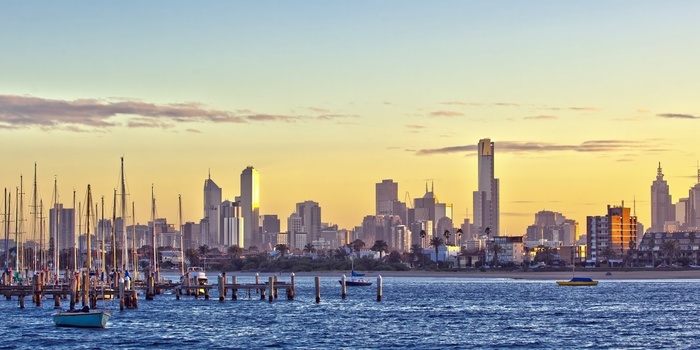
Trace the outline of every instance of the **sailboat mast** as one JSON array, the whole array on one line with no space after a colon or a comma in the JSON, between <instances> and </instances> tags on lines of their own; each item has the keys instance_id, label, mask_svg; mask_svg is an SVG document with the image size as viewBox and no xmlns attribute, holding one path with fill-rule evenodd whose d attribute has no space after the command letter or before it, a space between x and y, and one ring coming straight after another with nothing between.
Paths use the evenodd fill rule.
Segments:
<instances>
[{"instance_id":1,"label":"sailboat mast","mask_svg":"<svg viewBox=\"0 0 700 350\"><path fill-rule=\"evenodd\" d=\"M32 203L32 224L33 238L32 236L33 244L32 254L33 256L33 270L36 271L38 266L37 265L38 260L37 251L37 213L38 215L37 208L37 179L36 181L37 165L35 161L34 168L33 196Z\"/></svg>"},{"instance_id":2,"label":"sailboat mast","mask_svg":"<svg viewBox=\"0 0 700 350\"><path fill-rule=\"evenodd\" d=\"M78 236L77 234L78 242L77 247L74 248L74 260L75 264L74 267L74 271L78 271L79 268L82 268L82 254L77 254L80 249L80 237L82 233L82 211L81 204L82 203L78 202Z\"/></svg>"},{"instance_id":3,"label":"sailboat mast","mask_svg":"<svg viewBox=\"0 0 700 350\"><path fill-rule=\"evenodd\" d=\"M136 244L135 218L135 205L133 201L132 203L132 249L133 259L134 279L138 279L138 254Z\"/></svg>"},{"instance_id":4,"label":"sailboat mast","mask_svg":"<svg viewBox=\"0 0 700 350\"><path fill-rule=\"evenodd\" d=\"M152 186L152 214L151 212L152 220L152 259L151 264L152 268L152 272L156 272L157 268L157 262L156 239L156 231L155 208L155 201L153 185Z\"/></svg>"},{"instance_id":5,"label":"sailboat mast","mask_svg":"<svg viewBox=\"0 0 700 350\"><path fill-rule=\"evenodd\" d=\"M57 178L55 176L54 187L54 201L53 205L54 207L54 219L53 236L54 248L53 257L56 277L60 275L60 260L59 229L59 220L60 216L58 202Z\"/></svg>"},{"instance_id":6,"label":"sailboat mast","mask_svg":"<svg viewBox=\"0 0 700 350\"><path fill-rule=\"evenodd\" d=\"M44 238L45 232L44 228L43 205L43 200L39 200L39 223L40 245L40 269L44 270L47 258L46 253L44 249Z\"/></svg>"},{"instance_id":7,"label":"sailboat mast","mask_svg":"<svg viewBox=\"0 0 700 350\"><path fill-rule=\"evenodd\" d=\"M10 207L8 193L7 188L5 188L4 191L4 197L5 201L4 202L5 212L4 216L5 216L5 257L4 265L5 269L7 267L8 253L8 238L10 227L10 221L9 223L10 216L8 207L9 208Z\"/></svg>"},{"instance_id":8,"label":"sailboat mast","mask_svg":"<svg viewBox=\"0 0 700 350\"><path fill-rule=\"evenodd\" d=\"M181 276L185 276L185 271L184 262L185 260L184 255L183 234L184 234L183 230L182 219L182 204L181 195L178 195L179 205L179 219L180 235L180 239L181 261Z\"/></svg>"},{"instance_id":9,"label":"sailboat mast","mask_svg":"<svg viewBox=\"0 0 700 350\"><path fill-rule=\"evenodd\" d=\"M90 228L90 219L92 203L91 188L90 184L88 184L87 191L87 202L86 206L87 210L86 227L86 234L87 256L86 265L88 273L88 277L91 270L91 251Z\"/></svg>"},{"instance_id":10,"label":"sailboat mast","mask_svg":"<svg viewBox=\"0 0 700 350\"><path fill-rule=\"evenodd\" d=\"M128 255L128 247L126 229L126 196L125 189L124 166L124 157L121 157L121 206L122 228L122 243L123 247L122 254L122 258L123 270L127 271L129 266Z\"/></svg>"},{"instance_id":11,"label":"sailboat mast","mask_svg":"<svg viewBox=\"0 0 700 350\"><path fill-rule=\"evenodd\" d=\"M116 251L117 247L116 238L116 202L117 194L116 189L114 189L113 208L112 233L111 231L112 241L112 266L114 270L118 269L117 255Z\"/></svg>"},{"instance_id":12,"label":"sailboat mast","mask_svg":"<svg viewBox=\"0 0 700 350\"><path fill-rule=\"evenodd\" d=\"M77 235L73 234L73 245L72 249L73 253L73 271L77 271L77 253L75 244L76 240L76 236ZM75 221L76 214L77 213L78 221L79 223L80 219L81 215L79 207L77 212L75 211L76 207L76 192L74 188L73 193L73 199L74 219ZM80 229L78 229L78 234L77 236L79 240L80 233ZM73 229L75 229L75 222L73 224Z\"/></svg>"},{"instance_id":13,"label":"sailboat mast","mask_svg":"<svg viewBox=\"0 0 700 350\"><path fill-rule=\"evenodd\" d=\"M22 236L24 233L23 200L23 177L24 176L20 175L20 180L19 213L18 220L20 220L20 228L18 240L16 241L17 251L17 263L18 271L23 270L25 266L24 241Z\"/></svg>"},{"instance_id":14,"label":"sailboat mast","mask_svg":"<svg viewBox=\"0 0 700 350\"><path fill-rule=\"evenodd\" d=\"M101 254L101 259L100 268L103 274L106 275L105 254L105 241L104 218L104 196L105 195L101 196L101 218L99 226L100 230L101 248L100 246Z\"/></svg>"},{"instance_id":15,"label":"sailboat mast","mask_svg":"<svg viewBox=\"0 0 700 350\"><path fill-rule=\"evenodd\" d=\"M14 266L15 270L19 272L20 271L19 269L18 260L20 252L18 248L19 242L18 238L19 228L19 208L20 210L19 203L19 195L20 191L18 186L16 192L16 199L15 222L15 257Z\"/></svg>"}]
</instances>

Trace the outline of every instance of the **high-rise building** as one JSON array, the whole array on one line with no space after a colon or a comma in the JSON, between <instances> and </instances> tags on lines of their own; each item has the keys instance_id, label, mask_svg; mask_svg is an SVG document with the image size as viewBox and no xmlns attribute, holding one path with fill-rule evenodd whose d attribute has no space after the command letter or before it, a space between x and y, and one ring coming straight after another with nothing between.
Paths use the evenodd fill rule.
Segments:
<instances>
[{"instance_id":1,"label":"high-rise building","mask_svg":"<svg viewBox=\"0 0 700 350\"><path fill-rule=\"evenodd\" d=\"M669 193L669 187L665 179L663 179L664 175L662 172L661 164L659 163L656 179L651 186L651 228L652 232L665 232L665 224L675 220L675 214L671 196Z\"/></svg>"},{"instance_id":2,"label":"high-rise building","mask_svg":"<svg viewBox=\"0 0 700 350\"><path fill-rule=\"evenodd\" d=\"M686 209L686 215L687 225L688 229L695 230L700 229L700 169L698 169L698 180L697 184L690 188L689 193L688 203Z\"/></svg>"},{"instance_id":3,"label":"high-rise building","mask_svg":"<svg viewBox=\"0 0 700 350\"><path fill-rule=\"evenodd\" d=\"M385 179L380 183L376 183L376 215L391 215L400 214L393 212L393 203L398 201L398 183L397 183L390 179Z\"/></svg>"},{"instance_id":4,"label":"high-rise building","mask_svg":"<svg viewBox=\"0 0 700 350\"><path fill-rule=\"evenodd\" d=\"M262 243L259 232L259 209L260 205L259 192L259 173L251 166L249 166L242 171L240 178L242 216L244 219L244 243L246 248L253 246L257 246Z\"/></svg>"},{"instance_id":5,"label":"high-rise building","mask_svg":"<svg viewBox=\"0 0 700 350\"><path fill-rule=\"evenodd\" d=\"M220 211L220 228L221 236L219 240L220 242L220 246L228 247L236 245L240 247L244 247L244 236L245 218L242 217L242 208L238 202L232 202L227 200L221 203L219 213Z\"/></svg>"},{"instance_id":6,"label":"high-rise building","mask_svg":"<svg viewBox=\"0 0 700 350\"><path fill-rule=\"evenodd\" d=\"M204 188L204 218L201 223L202 235L202 244L210 246L215 246L219 245L219 231L220 225L218 225L219 217L219 207L222 202L222 189L211 179L210 174L205 181Z\"/></svg>"},{"instance_id":7,"label":"high-rise building","mask_svg":"<svg viewBox=\"0 0 700 350\"><path fill-rule=\"evenodd\" d=\"M276 241L277 241L276 237L280 232L280 221L277 215L261 215L261 237L263 245L264 246L271 249L277 244Z\"/></svg>"},{"instance_id":8,"label":"high-rise building","mask_svg":"<svg viewBox=\"0 0 700 350\"><path fill-rule=\"evenodd\" d=\"M291 251L296 248L303 249L303 245L299 248L295 239L297 233L303 232L302 218L296 211L290 215L287 222L288 234L287 240L288 238L288 246Z\"/></svg>"},{"instance_id":9,"label":"high-rise building","mask_svg":"<svg viewBox=\"0 0 700 350\"><path fill-rule=\"evenodd\" d=\"M79 248L76 246L75 223L75 210L72 208L64 208L62 203L57 203L55 207L50 209L49 214L49 226L50 237L58 237L57 242L59 251L70 249Z\"/></svg>"},{"instance_id":10,"label":"high-rise building","mask_svg":"<svg viewBox=\"0 0 700 350\"><path fill-rule=\"evenodd\" d=\"M494 142L487 138L479 140L478 147L478 190L473 193L474 226L479 234L485 234L487 227L490 232L490 236L499 236L500 209L499 204L499 179L494 178L494 171L495 167L494 160Z\"/></svg>"},{"instance_id":11,"label":"high-rise building","mask_svg":"<svg viewBox=\"0 0 700 350\"><path fill-rule=\"evenodd\" d=\"M587 216L587 245L586 249L588 256L588 261L592 263L598 264L605 261L609 263L613 261L620 261L628 252L632 246L636 247L638 228L637 217L631 214L630 208L626 208L623 203L621 206L607 207L607 215L603 216ZM603 256L610 252L607 247L611 248L612 256Z\"/></svg>"},{"instance_id":12,"label":"high-rise building","mask_svg":"<svg viewBox=\"0 0 700 350\"><path fill-rule=\"evenodd\" d=\"M306 238L309 243L319 238L321 230L321 208L317 202L310 201L306 201L296 204L296 213L301 217L303 230L307 234Z\"/></svg>"}]
</instances>

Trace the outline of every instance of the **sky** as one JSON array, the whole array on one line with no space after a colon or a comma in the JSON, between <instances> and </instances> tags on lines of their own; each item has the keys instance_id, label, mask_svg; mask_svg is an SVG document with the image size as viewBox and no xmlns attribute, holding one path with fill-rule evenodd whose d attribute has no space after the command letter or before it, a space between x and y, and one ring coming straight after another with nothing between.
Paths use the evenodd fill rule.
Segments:
<instances>
[{"instance_id":1,"label":"sky","mask_svg":"<svg viewBox=\"0 0 700 350\"><path fill-rule=\"evenodd\" d=\"M523 234L538 210L553 210L578 221L584 233L586 215L605 215L607 205L634 206L640 221L650 227L650 188L660 161L675 203L698 181L700 113L700 29L696 16L700 9L698 1L377 1L124 1L115 3L35 1L3 3L0 15L0 185L15 197L21 175L27 217L36 162L38 195L48 209L56 179L61 203L85 202L88 183L96 204L104 197L109 214L114 188L119 186L120 157L124 157L129 199L136 206L135 220L141 224L150 220L151 188L155 194L157 216L178 223L178 195L182 195L183 221L198 221L203 215L203 184L209 173L229 200L240 194L240 173L249 165L260 172L261 214L278 214L284 227L297 202L313 199L322 207L322 221L352 229L375 211L374 184L388 178L399 183L399 200L422 197L429 182L440 202L454 204L454 223L473 217L472 192L477 189L476 143L486 137L495 142L495 174L500 180L501 234Z\"/></svg>"}]
</instances>

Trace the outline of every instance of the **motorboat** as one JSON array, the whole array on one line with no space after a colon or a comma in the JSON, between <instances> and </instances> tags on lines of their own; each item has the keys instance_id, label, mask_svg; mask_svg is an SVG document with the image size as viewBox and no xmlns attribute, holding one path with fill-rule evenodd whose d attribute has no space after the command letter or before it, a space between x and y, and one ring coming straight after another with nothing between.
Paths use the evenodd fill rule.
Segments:
<instances>
[{"instance_id":1,"label":"motorboat","mask_svg":"<svg viewBox=\"0 0 700 350\"><path fill-rule=\"evenodd\" d=\"M182 286L206 286L208 283L208 279L203 268L201 267L189 267L185 275L181 276L180 282ZM201 289L200 292L204 294L204 289Z\"/></svg>"}]
</instances>

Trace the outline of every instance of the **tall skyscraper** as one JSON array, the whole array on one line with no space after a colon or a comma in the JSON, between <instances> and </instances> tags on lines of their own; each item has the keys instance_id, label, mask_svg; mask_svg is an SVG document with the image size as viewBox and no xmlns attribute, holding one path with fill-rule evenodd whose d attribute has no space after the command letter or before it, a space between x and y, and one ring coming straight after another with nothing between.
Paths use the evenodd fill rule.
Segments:
<instances>
[{"instance_id":1,"label":"tall skyscraper","mask_svg":"<svg viewBox=\"0 0 700 350\"><path fill-rule=\"evenodd\" d=\"M608 204L606 216L587 216L587 247L588 261L598 264L608 258L601 256L606 247L612 248L615 257L610 259L620 262L631 247L630 241L636 247L638 225L636 216L632 215L630 208L624 207L624 202L622 205L612 207Z\"/></svg>"},{"instance_id":2,"label":"tall skyscraper","mask_svg":"<svg viewBox=\"0 0 700 350\"><path fill-rule=\"evenodd\" d=\"M221 246L228 247L236 245L243 248L244 240L244 235L243 228L245 224L245 220L242 216L242 210L238 202L233 202L226 200L220 204L220 217L219 215L221 237L219 239Z\"/></svg>"},{"instance_id":3,"label":"tall skyscraper","mask_svg":"<svg viewBox=\"0 0 700 350\"><path fill-rule=\"evenodd\" d=\"M380 183L376 183L376 215L391 215L400 214L393 212L395 202L398 202L398 183L397 183L390 179L385 179Z\"/></svg>"},{"instance_id":4,"label":"tall skyscraper","mask_svg":"<svg viewBox=\"0 0 700 350\"><path fill-rule=\"evenodd\" d=\"M210 173L204 183L204 202L204 218L201 222L203 231L201 245L216 246L220 244L219 239L219 207L222 202L222 190L211 178Z\"/></svg>"},{"instance_id":5,"label":"tall skyscraper","mask_svg":"<svg viewBox=\"0 0 700 350\"><path fill-rule=\"evenodd\" d=\"M303 232L307 233L307 241L312 242L319 239L321 228L321 208L317 202L310 201L306 201L296 204L296 212L301 218L302 222Z\"/></svg>"},{"instance_id":6,"label":"tall skyscraper","mask_svg":"<svg viewBox=\"0 0 700 350\"><path fill-rule=\"evenodd\" d=\"M690 188L689 193L688 203L686 215L687 224L689 229L694 230L700 229L700 169L698 169L698 182L694 186Z\"/></svg>"},{"instance_id":7,"label":"tall skyscraper","mask_svg":"<svg viewBox=\"0 0 700 350\"><path fill-rule=\"evenodd\" d=\"M50 237L58 237L57 242L59 251L67 250L71 250L78 247L76 242L75 227L75 210L72 208L64 208L63 204L57 203L55 207L49 209L49 227Z\"/></svg>"},{"instance_id":8,"label":"tall skyscraper","mask_svg":"<svg viewBox=\"0 0 700 350\"><path fill-rule=\"evenodd\" d=\"M662 172L661 164L659 163L656 179L651 186L651 228L652 232L664 232L666 223L675 220L675 214L671 196L669 193L669 187L665 179L663 179L664 175Z\"/></svg>"},{"instance_id":9,"label":"tall skyscraper","mask_svg":"<svg viewBox=\"0 0 700 350\"><path fill-rule=\"evenodd\" d=\"M494 161L494 144L489 138L479 140L478 147L478 190L473 193L474 226L479 235L486 233L486 228L490 228L490 236L495 236L499 235L500 218L499 191L499 180L494 177L495 162Z\"/></svg>"},{"instance_id":10,"label":"tall skyscraper","mask_svg":"<svg viewBox=\"0 0 700 350\"><path fill-rule=\"evenodd\" d=\"M244 219L244 240L245 248L252 246L258 246L262 243L259 232L259 209L260 205L259 194L259 174L251 165L243 170L240 177L241 195L241 201L242 215Z\"/></svg>"}]
</instances>

